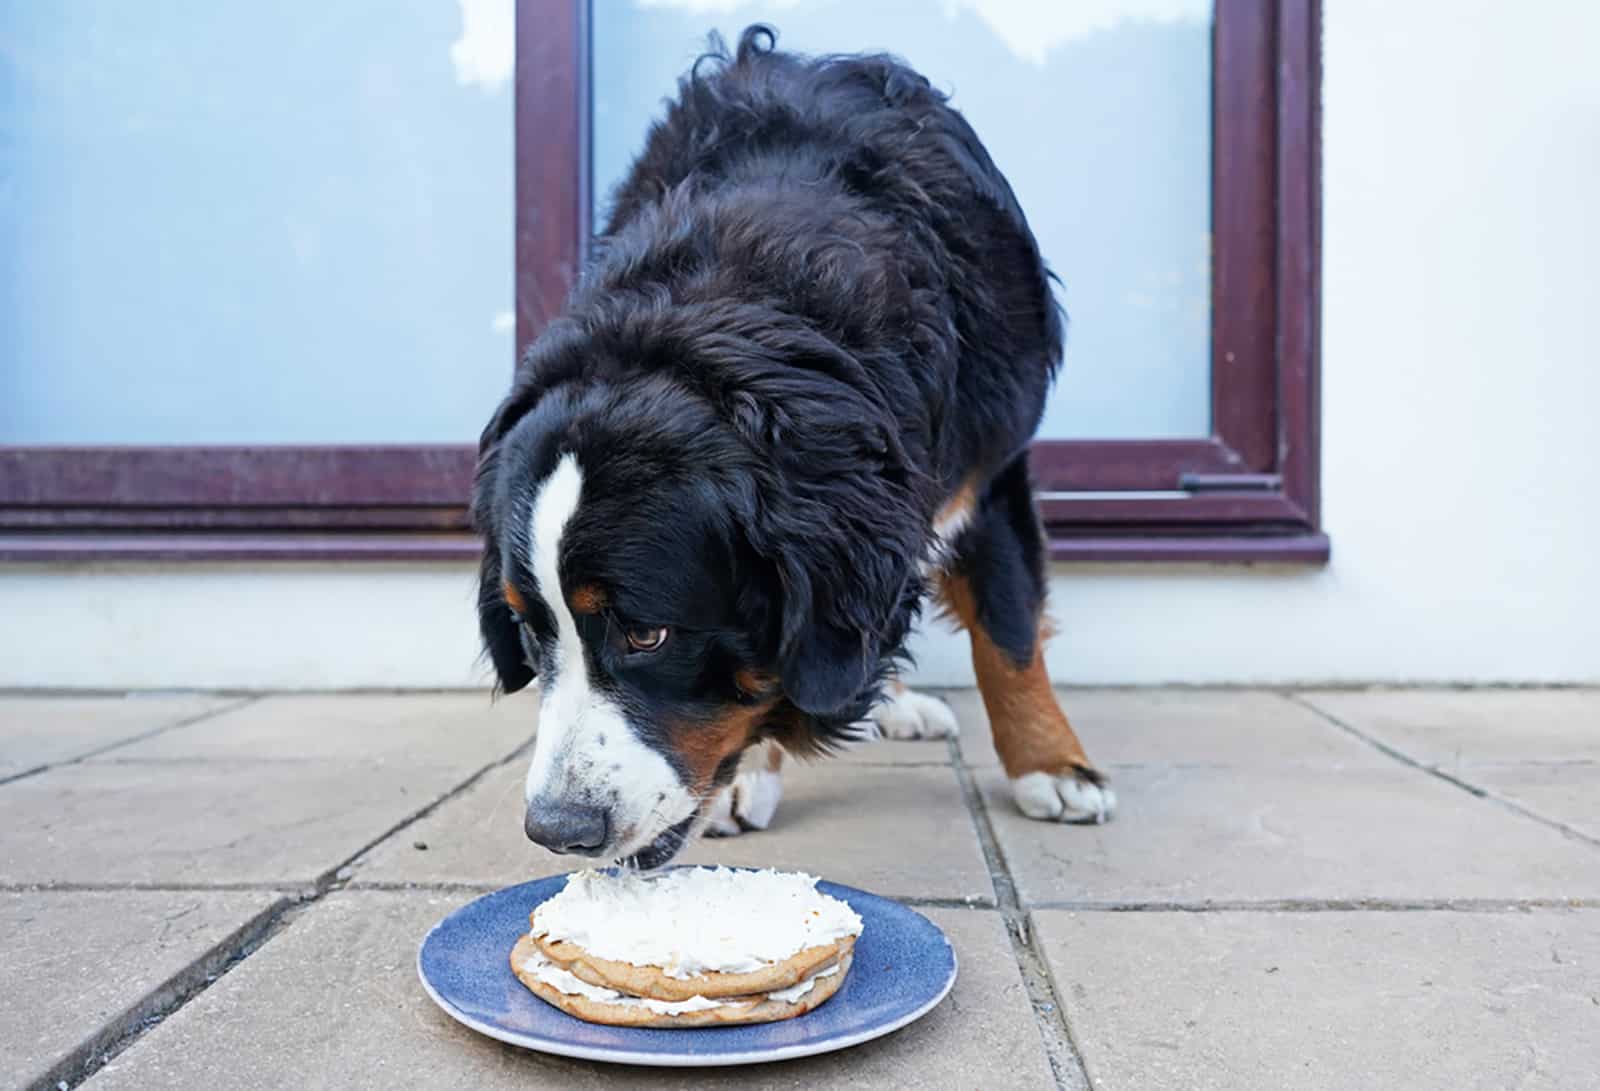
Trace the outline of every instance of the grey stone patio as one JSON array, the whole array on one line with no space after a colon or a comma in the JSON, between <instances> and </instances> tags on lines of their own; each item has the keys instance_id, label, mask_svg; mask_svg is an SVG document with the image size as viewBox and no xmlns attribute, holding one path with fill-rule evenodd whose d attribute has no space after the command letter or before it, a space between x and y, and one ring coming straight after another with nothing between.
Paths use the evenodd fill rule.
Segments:
<instances>
[{"instance_id":1,"label":"grey stone patio","mask_svg":"<svg viewBox=\"0 0 1600 1091\"><path fill-rule=\"evenodd\" d=\"M765 1086L1167 1088L1588 1087L1600 1072L1600 692L1571 690L1310 692L1137 690L1064 694L1091 752L1117 778L1122 814L1105 828L1052 827L1022 819L1011 806L973 693L948 694L964 725L958 743L877 743L831 763L792 769L774 830L694 847L688 859L802 868L915 903L951 935L963 967L954 995L917 1025L847 1053L741 1071L668 1072L607 1068L524 1053L462 1030L431 1005L413 976L414 947L431 923L480 892L567 868L522 839L520 785L536 702L474 695L2 697L0 710L0 1084L103 1088Z\"/></svg>"}]
</instances>

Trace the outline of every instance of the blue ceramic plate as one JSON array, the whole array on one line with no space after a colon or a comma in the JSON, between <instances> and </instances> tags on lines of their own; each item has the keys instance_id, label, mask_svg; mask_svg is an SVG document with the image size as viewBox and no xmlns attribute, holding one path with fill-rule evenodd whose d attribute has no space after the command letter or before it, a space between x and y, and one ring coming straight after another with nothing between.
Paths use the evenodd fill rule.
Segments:
<instances>
[{"instance_id":1,"label":"blue ceramic plate","mask_svg":"<svg viewBox=\"0 0 1600 1091\"><path fill-rule=\"evenodd\" d=\"M426 935L418 952L418 973L427 992L450 1017L487 1036L538 1051L595 1061L664 1066L709 1066L769 1062L843 1049L892 1032L930 1011L950 991L957 974L956 956L942 930L918 912L889 900L842 885L819 881L817 889L848 902L865 923L846 982L830 999L806 1015L775 1023L713 1028L648 1029L601 1026L574 1018L539 999L512 974L508 952L528 929L530 910L564 888L566 875L514 886L477 899L445 918Z\"/></svg>"}]
</instances>

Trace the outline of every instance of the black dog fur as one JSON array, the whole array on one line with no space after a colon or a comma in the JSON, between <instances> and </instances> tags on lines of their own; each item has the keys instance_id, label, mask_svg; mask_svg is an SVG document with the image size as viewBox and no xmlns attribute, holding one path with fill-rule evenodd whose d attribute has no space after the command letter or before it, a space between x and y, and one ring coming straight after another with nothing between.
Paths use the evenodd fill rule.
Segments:
<instances>
[{"instance_id":1,"label":"black dog fur","mask_svg":"<svg viewBox=\"0 0 1600 1091\"><path fill-rule=\"evenodd\" d=\"M1043 589L1043 553L1028 491L1026 451L1060 360L1062 322L1037 245L1011 189L967 123L922 76L887 55L808 59L776 51L771 30L748 28L731 56L718 47L695 65L618 191L595 256L567 306L524 354L512 389L483 434L473 512L486 541L479 606L482 636L506 692L529 684L554 633L549 617L516 618L501 589L528 581L518 549L531 493L563 452L575 452L585 472L582 517L569 528L562 558L577 582L593 580L617 591L602 624L671 623L677 632L670 653L633 666L598 631L592 672L646 733L768 696L778 702L761 731L795 750L825 750L851 735L898 656L919 608L934 513L965 485L975 490L979 507L956 558L970 573L994 641L1025 662ZM771 679L776 693L752 695L735 677L751 670Z\"/></svg>"}]
</instances>

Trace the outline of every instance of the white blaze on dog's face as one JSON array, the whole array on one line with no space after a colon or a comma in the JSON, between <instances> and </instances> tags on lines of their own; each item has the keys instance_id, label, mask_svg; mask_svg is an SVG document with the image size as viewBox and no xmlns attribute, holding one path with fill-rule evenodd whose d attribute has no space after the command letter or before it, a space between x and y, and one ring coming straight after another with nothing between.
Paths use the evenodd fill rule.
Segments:
<instances>
[{"instance_id":1,"label":"white blaze on dog's face","mask_svg":"<svg viewBox=\"0 0 1600 1091\"><path fill-rule=\"evenodd\" d=\"M536 492L529 516L526 565L536 582L536 592L555 628L553 646L545 648L540 665L542 698L534 753L525 783L528 836L552 849L617 859L634 855L696 813L698 802L665 756L642 740L613 696L605 691L586 645L561 574L563 535L582 501L583 475L575 456L566 453Z\"/></svg>"}]
</instances>

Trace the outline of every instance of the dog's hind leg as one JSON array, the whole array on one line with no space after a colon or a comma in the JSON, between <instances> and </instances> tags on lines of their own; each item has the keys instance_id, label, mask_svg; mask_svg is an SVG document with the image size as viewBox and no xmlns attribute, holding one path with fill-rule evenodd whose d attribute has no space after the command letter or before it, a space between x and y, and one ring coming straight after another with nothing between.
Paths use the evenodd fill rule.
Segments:
<instances>
[{"instance_id":1,"label":"dog's hind leg","mask_svg":"<svg viewBox=\"0 0 1600 1091\"><path fill-rule=\"evenodd\" d=\"M1029 486L1026 456L1019 456L995 478L980 501L974 522L962 533L940 582L941 605L968 630L977 682L991 725L994 743L1020 809L1029 817L1060 822L1104 822L1115 810L1115 795L1105 777L1092 765L1056 698L1044 664L1043 645L1050 634L1044 613L1046 580L1044 540Z\"/></svg>"},{"instance_id":2,"label":"dog's hind leg","mask_svg":"<svg viewBox=\"0 0 1600 1091\"><path fill-rule=\"evenodd\" d=\"M745 751L733 780L719 791L708 812L705 831L706 836L734 836L750 830L765 830L772 821L782 796L782 767L785 755L781 746L771 741L763 741Z\"/></svg>"}]
</instances>

